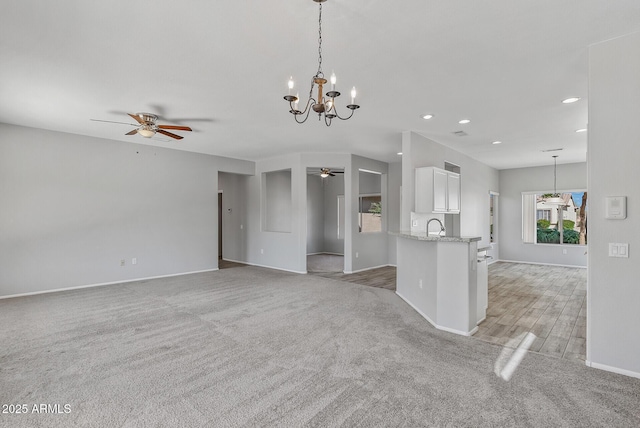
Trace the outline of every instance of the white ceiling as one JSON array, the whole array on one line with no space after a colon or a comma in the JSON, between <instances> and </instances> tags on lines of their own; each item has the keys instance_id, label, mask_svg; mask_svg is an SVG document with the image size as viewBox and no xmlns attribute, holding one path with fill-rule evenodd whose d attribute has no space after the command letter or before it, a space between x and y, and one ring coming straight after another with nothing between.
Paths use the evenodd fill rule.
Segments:
<instances>
[{"instance_id":1,"label":"white ceiling","mask_svg":"<svg viewBox=\"0 0 640 428\"><path fill-rule=\"evenodd\" d=\"M323 4L323 68L327 76L334 70L338 77L337 89L344 94L336 104L344 109L351 86L357 86L360 108L351 120L326 127L312 116L304 125L295 124L283 99L289 74L294 76L306 96L310 79L317 70L317 3L307 0L237 1L112 0L104 2L73 1L5 0L0 17L0 122L239 158L255 160L290 152L349 152L388 162L398 161L402 131L412 130L499 169L552 164L551 155L540 150L562 148L558 163L585 161L587 133L574 133L587 125L587 59L588 45L640 30L640 2L636 0L402 0L329 0ZM158 113L165 123L188 125L195 129L181 141L161 141L123 135L131 129L124 125L95 122L90 119L130 122L126 112ZM570 96L582 97L577 103L565 105L560 100ZM420 118L425 112L436 115L430 122ZM468 135L460 138L451 133L463 129ZM465 126L457 123L463 117L473 121Z\"/></svg>"}]
</instances>

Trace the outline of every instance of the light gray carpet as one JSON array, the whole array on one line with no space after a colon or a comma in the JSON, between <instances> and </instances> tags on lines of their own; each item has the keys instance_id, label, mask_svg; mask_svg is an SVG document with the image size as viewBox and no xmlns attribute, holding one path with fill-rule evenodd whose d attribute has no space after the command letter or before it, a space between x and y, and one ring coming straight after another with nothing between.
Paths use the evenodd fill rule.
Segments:
<instances>
[{"instance_id":1,"label":"light gray carpet","mask_svg":"<svg viewBox=\"0 0 640 428\"><path fill-rule=\"evenodd\" d=\"M307 256L307 272L344 272L344 256L340 255L328 254L315 254Z\"/></svg>"},{"instance_id":2,"label":"light gray carpet","mask_svg":"<svg viewBox=\"0 0 640 428\"><path fill-rule=\"evenodd\" d=\"M238 269L0 301L0 404L70 404L70 414L0 414L0 425L8 427L265 426L496 426L640 427L640 380L588 368L574 362L528 353L508 383L493 372L503 350L500 346L435 330L391 291L310 276L249 267Z\"/></svg>"}]
</instances>

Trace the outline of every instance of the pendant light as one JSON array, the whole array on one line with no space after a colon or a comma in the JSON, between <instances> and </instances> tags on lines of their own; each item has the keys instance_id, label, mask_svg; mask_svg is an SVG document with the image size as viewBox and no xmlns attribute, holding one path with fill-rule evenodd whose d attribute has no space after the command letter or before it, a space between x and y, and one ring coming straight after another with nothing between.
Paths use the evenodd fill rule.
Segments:
<instances>
[{"instance_id":1,"label":"pendant light","mask_svg":"<svg viewBox=\"0 0 640 428\"><path fill-rule=\"evenodd\" d=\"M557 194L557 186L556 188L557 180L557 154L553 156L554 160L554 191L551 197L544 198L544 202L547 204L552 205L564 206L566 204L564 200L558 192Z\"/></svg>"}]
</instances>

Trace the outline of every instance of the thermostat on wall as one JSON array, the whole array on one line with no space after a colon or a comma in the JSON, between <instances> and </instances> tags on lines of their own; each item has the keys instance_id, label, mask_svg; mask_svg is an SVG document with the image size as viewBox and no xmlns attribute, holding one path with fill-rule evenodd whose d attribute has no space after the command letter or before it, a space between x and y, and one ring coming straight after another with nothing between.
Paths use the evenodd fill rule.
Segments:
<instances>
[{"instance_id":1,"label":"thermostat on wall","mask_svg":"<svg viewBox=\"0 0 640 428\"><path fill-rule=\"evenodd\" d=\"M626 219L626 196L611 196L604 199L606 200L605 217L607 219Z\"/></svg>"}]
</instances>

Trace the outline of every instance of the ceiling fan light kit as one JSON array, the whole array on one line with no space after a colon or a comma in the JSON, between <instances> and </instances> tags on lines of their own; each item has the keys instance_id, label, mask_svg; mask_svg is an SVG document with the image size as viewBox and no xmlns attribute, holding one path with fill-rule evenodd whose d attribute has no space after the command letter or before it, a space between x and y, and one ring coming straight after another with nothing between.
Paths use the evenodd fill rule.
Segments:
<instances>
[{"instance_id":1,"label":"ceiling fan light kit","mask_svg":"<svg viewBox=\"0 0 640 428\"><path fill-rule=\"evenodd\" d=\"M126 135L132 135L139 134L145 138L152 138L157 133L179 140L183 139L183 137L174 133L166 131L169 130L192 131L191 127L174 125L157 124L158 116L150 113L126 113L138 123L138 127L125 134ZM92 119L90 120L102 122L123 124L133 126L137 126L134 124L103 120Z\"/></svg>"},{"instance_id":2,"label":"ceiling fan light kit","mask_svg":"<svg viewBox=\"0 0 640 428\"><path fill-rule=\"evenodd\" d=\"M336 175L334 174L342 174L345 172L343 171L333 171L329 168L328 168L322 167L324 168L320 168L320 172L319 174L322 178L326 178L330 176L332 177Z\"/></svg>"},{"instance_id":3,"label":"ceiling fan light kit","mask_svg":"<svg viewBox=\"0 0 640 428\"><path fill-rule=\"evenodd\" d=\"M349 120L353 115L354 111L361 107L355 103L356 91L354 86L351 91L351 103L346 106L351 112L348 116L344 117L339 114L335 105L335 99L342 94L335 90L336 78L335 72L330 76L331 90L326 92L323 96L323 88L328 82L322 70L322 3L327 0L312 0L319 4L318 32L319 36L318 43L318 69L312 80L308 100L305 105L304 110L299 110L299 94L292 95L292 91L295 85L293 78L291 77L288 82L289 94L283 97L289 103L290 107L289 113L291 113L297 123L305 123L312 109L317 114L320 121L324 116L324 121L327 126L330 126L333 119L336 118L343 120ZM314 87L317 87L317 99L313 98Z\"/></svg>"}]
</instances>

